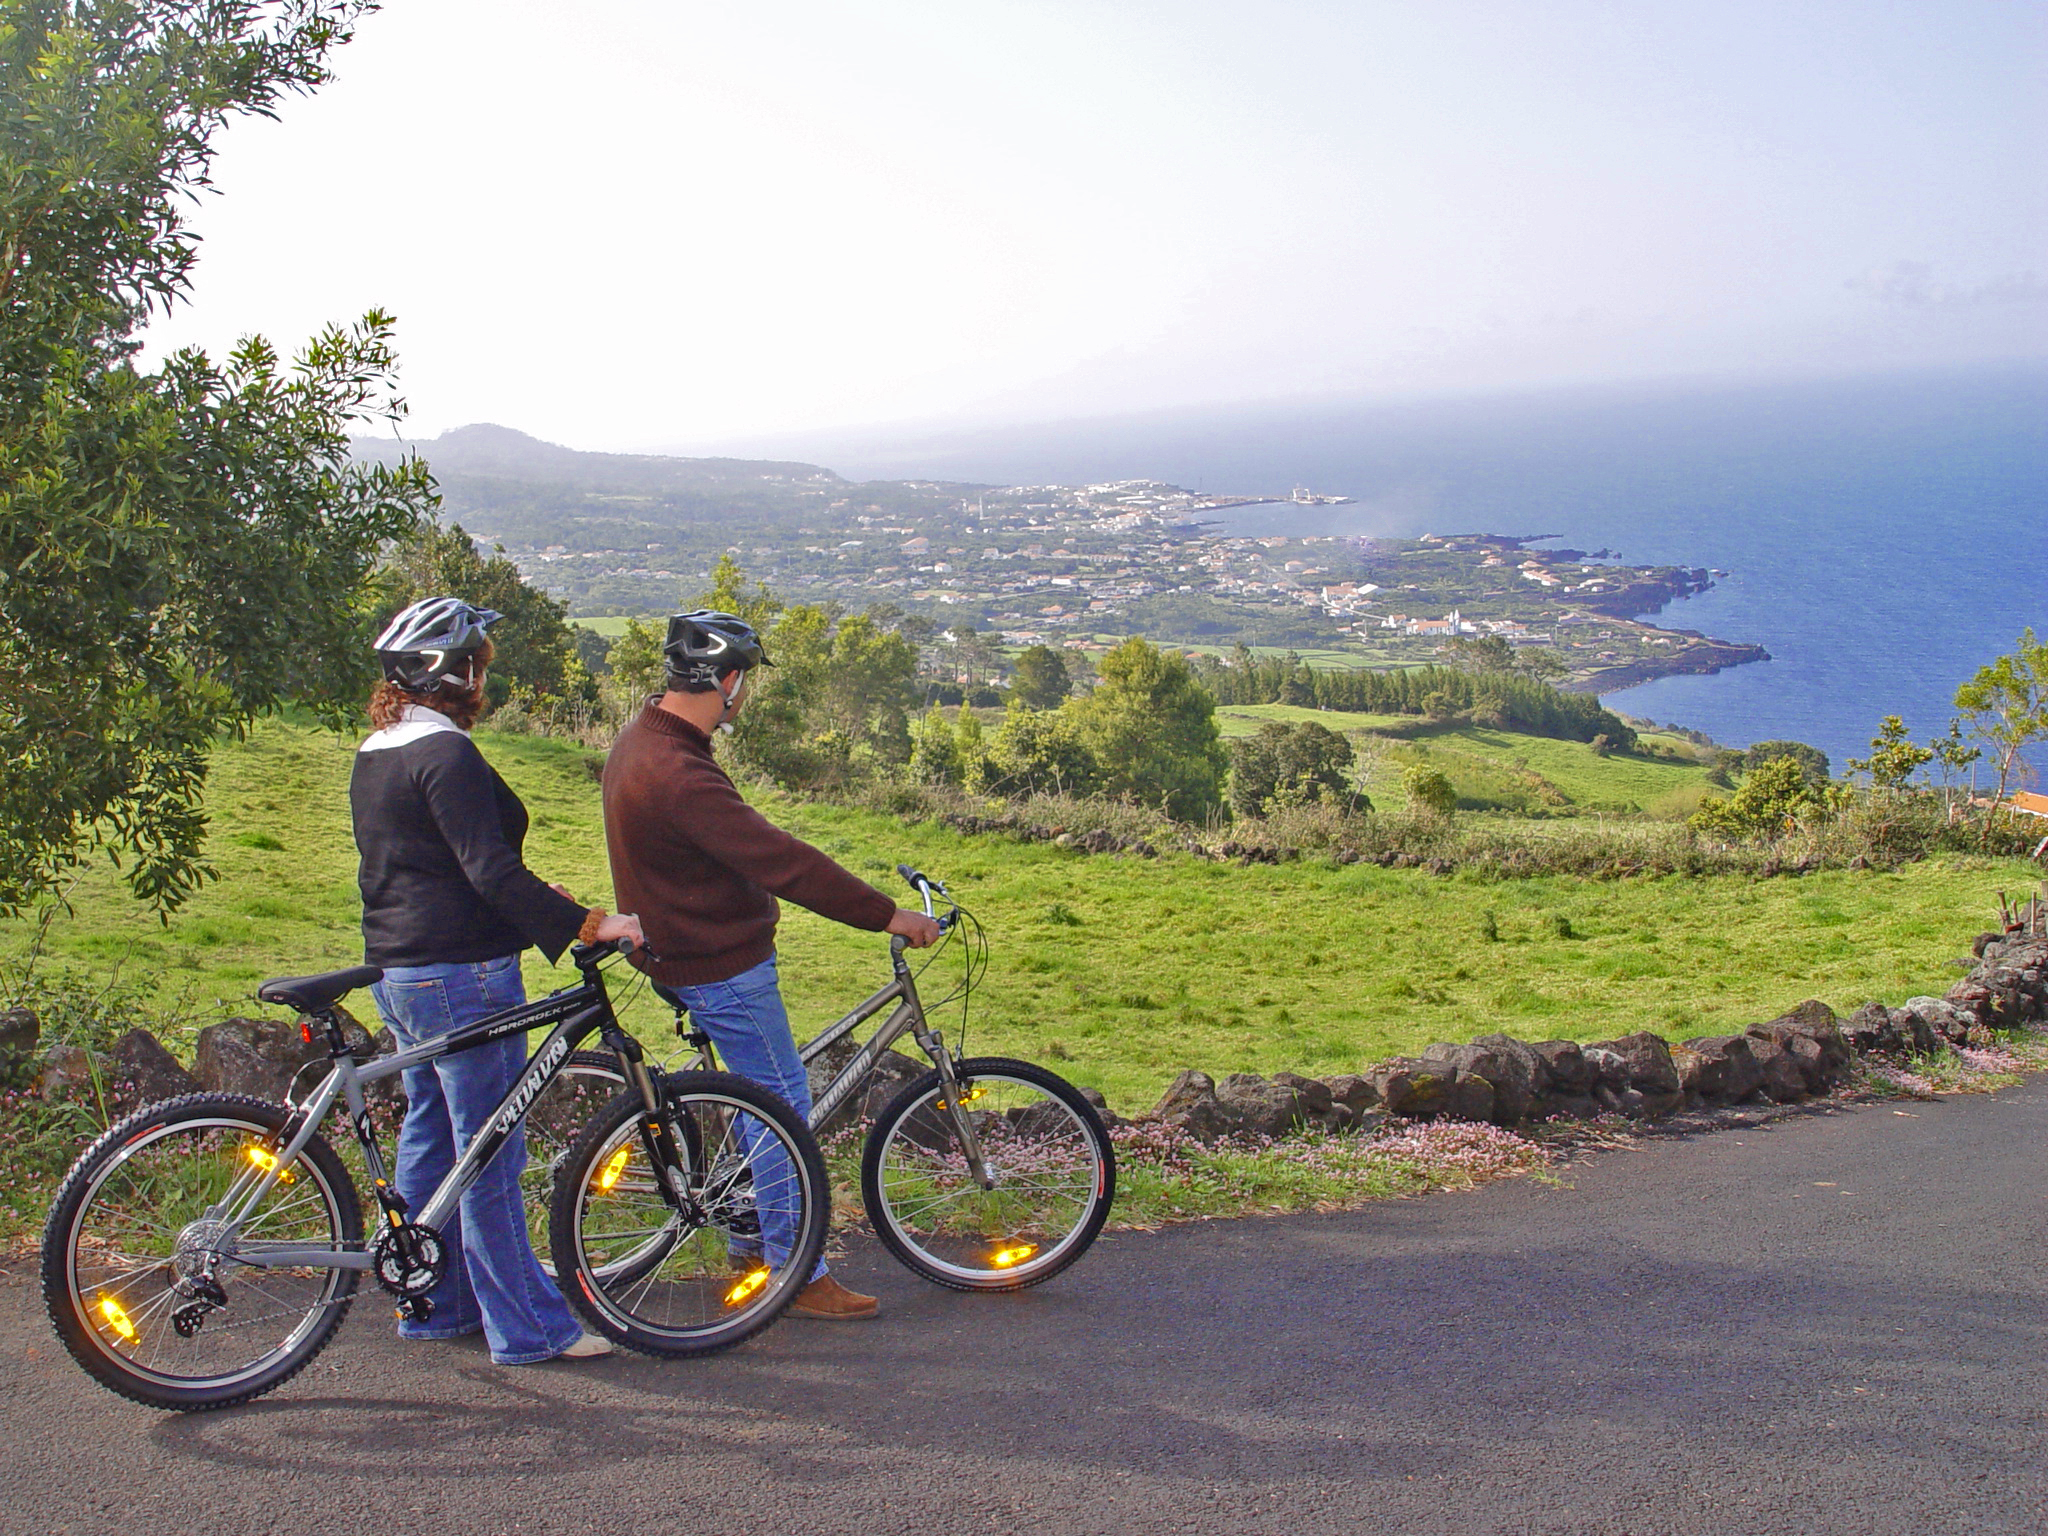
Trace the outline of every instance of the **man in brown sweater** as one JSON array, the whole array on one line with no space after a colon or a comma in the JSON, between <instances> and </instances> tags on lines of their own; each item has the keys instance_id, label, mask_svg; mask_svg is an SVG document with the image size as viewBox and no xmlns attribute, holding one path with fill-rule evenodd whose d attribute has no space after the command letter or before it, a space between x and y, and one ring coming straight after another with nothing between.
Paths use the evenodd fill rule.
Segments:
<instances>
[{"instance_id":1,"label":"man in brown sweater","mask_svg":"<svg viewBox=\"0 0 2048 1536\"><path fill-rule=\"evenodd\" d=\"M616 905L640 916L647 943L633 960L653 978L659 995L686 1008L695 1026L710 1035L727 1067L777 1093L808 1119L812 1100L778 988L774 942L780 896L855 928L901 935L916 948L941 936L934 920L904 908L811 846L773 825L747 804L712 755L711 736L738 714L746 699L748 670L768 660L752 627L730 614L701 610L671 618L667 639L668 687L622 732L607 758L603 784L604 817ZM791 1315L835 1319L873 1317L877 1301L844 1288L821 1263L791 1307ZM762 1241L772 1264L788 1257L787 1221L762 1210Z\"/></svg>"}]
</instances>

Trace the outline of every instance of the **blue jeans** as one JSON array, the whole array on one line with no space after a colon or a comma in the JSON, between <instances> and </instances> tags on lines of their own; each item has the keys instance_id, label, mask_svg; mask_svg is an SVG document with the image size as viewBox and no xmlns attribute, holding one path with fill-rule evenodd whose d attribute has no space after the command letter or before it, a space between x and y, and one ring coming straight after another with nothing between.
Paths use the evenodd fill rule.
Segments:
<instances>
[{"instance_id":1,"label":"blue jeans","mask_svg":"<svg viewBox=\"0 0 2048 1536\"><path fill-rule=\"evenodd\" d=\"M710 1036L725 1068L780 1096L807 1122L812 1104L808 1077L798 1053L781 995L774 956L726 981L675 988L657 985L654 990L669 1003L685 1007L694 1026ZM789 1200L773 1198L772 1191L793 1185L795 1174L779 1144L756 1127L752 1137L743 1136L753 1168L763 1240L771 1265L779 1269L788 1260L796 1233ZM828 1269L821 1256L811 1279L824 1275Z\"/></svg>"},{"instance_id":2,"label":"blue jeans","mask_svg":"<svg viewBox=\"0 0 2048 1536\"><path fill-rule=\"evenodd\" d=\"M401 1338L446 1339L483 1330L494 1362L510 1366L553 1359L583 1333L557 1287L539 1267L529 1239L518 1178L527 1160L520 1126L465 1194L443 1233L450 1254L447 1274L429 1295L433 1314L430 1320L401 1322ZM407 1110L398 1142L395 1182L412 1213L422 1208L510 1089L527 1059L524 1035L515 1035L404 1071ZM526 1000L517 954L474 963L388 968L372 990L379 1012L403 1047L414 1046Z\"/></svg>"}]
</instances>

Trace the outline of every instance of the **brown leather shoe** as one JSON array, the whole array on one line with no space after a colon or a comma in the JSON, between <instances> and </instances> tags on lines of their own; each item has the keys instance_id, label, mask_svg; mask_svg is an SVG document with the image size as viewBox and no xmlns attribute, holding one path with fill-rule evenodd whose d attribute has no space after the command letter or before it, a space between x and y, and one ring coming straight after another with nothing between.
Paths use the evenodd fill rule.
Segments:
<instances>
[{"instance_id":1,"label":"brown leather shoe","mask_svg":"<svg viewBox=\"0 0 2048 1536\"><path fill-rule=\"evenodd\" d=\"M850 1291L828 1273L813 1281L800 1291L788 1310L789 1316L828 1320L855 1320L870 1319L878 1316L879 1306L877 1298Z\"/></svg>"}]
</instances>

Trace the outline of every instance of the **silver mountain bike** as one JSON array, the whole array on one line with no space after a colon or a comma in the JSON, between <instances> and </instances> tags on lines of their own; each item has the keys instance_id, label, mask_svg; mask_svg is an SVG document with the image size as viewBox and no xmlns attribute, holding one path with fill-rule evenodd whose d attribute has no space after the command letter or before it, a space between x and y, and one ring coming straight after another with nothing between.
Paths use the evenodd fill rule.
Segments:
<instances>
[{"instance_id":1,"label":"silver mountain bike","mask_svg":"<svg viewBox=\"0 0 2048 1536\"><path fill-rule=\"evenodd\" d=\"M873 1116L862 1159L861 1185L864 1207L877 1235L899 1262L934 1283L962 1290L1011 1291L1048 1280L1076 1261L1098 1236L1115 1198L1114 1148L1098 1113L1078 1088L1041 1066L1009 1058L955 1056L927 1015L958 1000L963 1012L987 960L979 926L939 883L904 864L898 870L964 957L962 980L944 999L926 1008L900 936L889 944L894 979L799 1049L806 1067L852 1042L856 1029L887 1011L881 1024L815 1096L809 1124L823 1128L861 1090L886 1052L907 1034L930 1059L932 1069L910 1081ZM600 1052L581 1052L554 1092L562 1097L547 1112L567 1120L582 1100L614 1092L623 1081L617 1061ZM677 1004L677 1030L688 1050L686 1070L716 1067L714 1045ZM557 1175L537 1157L528 1194L530 1218L550 1203Z\"/></svg>"},{"instance_id":2,"label":"silver mountain bike","mask_svg":"<svg viewBox=\"0 0 2048 1536\"><path fill-rule=\"evenodd\" d=\"M334 1008L349 991L382 979L374 966L264 983L262 1000L292 1007L326 1035L332 1067L297 1105L228 1094L196 1094L149 1106L113 1126L79 1157L61 1186L44 1230L41 1267L45 1303L61 1342L85 1370L113 1391L154 1407L203 1410L242 1402L273 1389L310 1363L337 1330L365 1271L394 1298L400 1316L425 1320L451 1257L442 1233L460 1201L593 1034L603 1038L615 1090L554 1163L549 1227L565 1294L590 1326L625 1346L664 1356L705 1354L737 1343L771 1324L810 1278L829 1228L829 1184L811 1131L781 1098L726 1073L658 1073L615 1017L598 962L625 949L620 942L575 949L581 983L394 1054L358 1061ZM550 1030L475 1140L424 1204L410 1211L388 1178L362 1088L410 1067L544 1026ZM346 1111L377 1206L374 1230L366 1234L353 1176L319 1129L333 1112Z\"/></svg>"}]
</instances>

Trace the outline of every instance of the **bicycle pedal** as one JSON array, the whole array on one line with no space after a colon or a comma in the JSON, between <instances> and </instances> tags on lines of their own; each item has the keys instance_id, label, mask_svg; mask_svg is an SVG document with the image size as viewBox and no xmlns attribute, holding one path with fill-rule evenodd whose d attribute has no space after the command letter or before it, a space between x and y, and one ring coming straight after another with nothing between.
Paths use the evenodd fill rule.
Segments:
<instances>
[{"instance_id":1,"label":"bicycle pedal","mask_svg":"<svg viewBox=\"0 0 2048 1536\"><path fill-rule=\"evenodd\" d=\"M433 1302L426 1296L400 1298L394 1309L396 1317L401 1321L425 1323L431 1320L434 1310Z\"/></svg>"}]
</instances>

